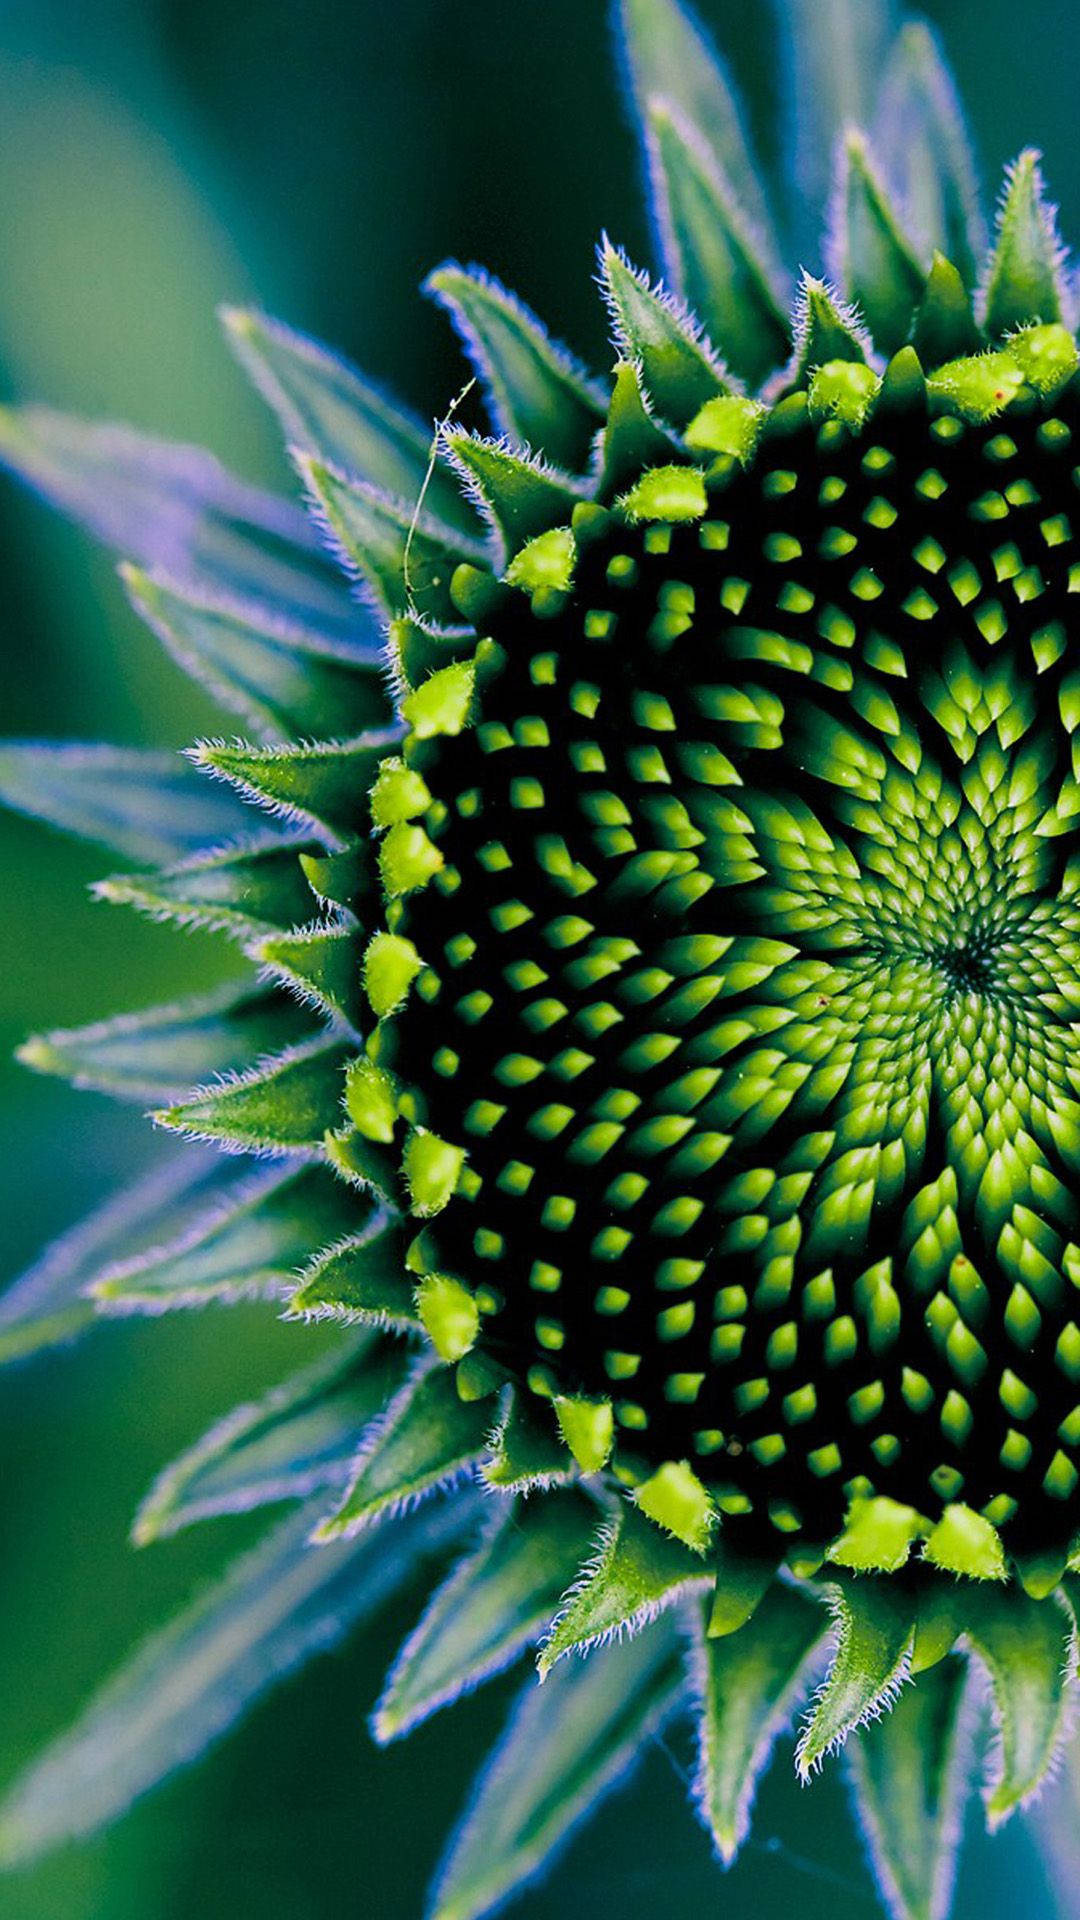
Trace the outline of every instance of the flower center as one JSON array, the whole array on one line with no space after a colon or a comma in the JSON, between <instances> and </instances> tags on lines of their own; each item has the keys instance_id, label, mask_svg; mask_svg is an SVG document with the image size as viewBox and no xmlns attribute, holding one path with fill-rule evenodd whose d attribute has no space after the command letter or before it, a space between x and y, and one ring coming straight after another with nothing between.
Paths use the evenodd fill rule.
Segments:
<instances>
[{"instance_id":1,"label":"flower center","mask_svg":"<svg viewBox=\"0 0 1080 1920\"><path fill-rule=\"evenodd\" d=\"M612 1396L624 1446L650 1460L687 1456L725 1508L825 1536L854 1490L875 1489L928 1511L958 1497L1034 1536L1058 1530L1080 1468L1077 1175L1080 1164L1080 872L1073 823L1080 806L1070 734L1080 715L1080 682L1069 660L1072 400L1051 418L1020 406L1008 433L900 415L886 445L810 423L763 443L750 469L716 463L703 522L630 528L614 519L580 555L573 594L540 610L515 594L491 618L505 664L481 686L478 723L458 737L413 744L433 798L424 823L444 862L431 884L406 900L402 925L428 966L427 985L394 1031L394 1064L428 1126L468 1149L462 1190L424 1232L428 1258L483 1290L488 1347L538 1386Z\"/></svg>"}]
</instances>

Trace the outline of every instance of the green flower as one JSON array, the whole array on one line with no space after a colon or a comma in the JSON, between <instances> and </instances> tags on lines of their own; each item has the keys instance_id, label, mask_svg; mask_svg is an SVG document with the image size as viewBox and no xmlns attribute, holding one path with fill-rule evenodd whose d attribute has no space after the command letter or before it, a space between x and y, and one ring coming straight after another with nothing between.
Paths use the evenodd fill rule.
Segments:
<instances>
[{"instance_id":1,"label":"green flower","mask_svg":"<svg viewBox=\"0 0 1080 1920\"><path fill-rule=\"evenodd\" d=\"M241 486L205 457L30 409L3 419L6 461L130 556L128 591L170 650L257 738L201 742L188 765L109 749L5 747L0 782L9 800L152 867L103 881L103 896L238 938L254 967L238 990L28 1042L28 1064L156 1104L162 1127L270 1162L247 1175L197 1150L93 1220L0 1306L0 1353L15 1355L111 1314L263 1298L343 1329L331 1355L221 1423L160 1477L135 1522L145 1541L207 1516L294 1499L300 1509L133 1663L8 1799L0 1847L14 1861L103 1820L222 1730L271 1678L345 1629L415 1565L473 1537L402 1649L373 1722L387 1741L536 1645L543 1689L530 1682L452 1844L433 1901L438 1920L479 1917L530 1876L670 1715L692 1712L700 1737L696 1808L730 1862L775 1734L806 1701L795 1757L804 1778L848 1738L858 1807L888 1907L907 1920L944 1916L972 1729L972 1666L990 1677L998 1737L982 1745L991 1826L1033 1796L1062 1746L1076 1662L1073 1574L1080 1571L1080 1078L1074 1053L1080 1004L1080 675L1070 657L1080 393L1070 285L1033 152L1009 171L988 258L957 104L931 36L912 25L889 51L870 128L839 135L824 280L803 273L790 320L779 248L725 76L699 29L671 0L624 0L619 13L668 291L603 242L598 275L614 328L614 371L597 381L494 279L449 263L428 280L471 356L495 437L470 429L463 394L434 438L327 352L251 312L225 315L233 345L282 420L315 520ZM831 128L828 48L804 46L799 127ZM863 5L845 23L867 91L877 10ZM361 588L361 612L326 551Z\"/></svg>"}]
</instances>

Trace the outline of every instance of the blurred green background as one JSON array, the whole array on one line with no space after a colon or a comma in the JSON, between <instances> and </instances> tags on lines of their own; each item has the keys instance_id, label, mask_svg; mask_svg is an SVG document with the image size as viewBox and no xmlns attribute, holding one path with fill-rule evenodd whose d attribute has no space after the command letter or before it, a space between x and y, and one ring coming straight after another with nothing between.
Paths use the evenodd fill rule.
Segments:
<instances>
[{"instance_id":1,"label":"blurred green background","mask_svg":"<svg viewBox=\"0 0 1080 1920\"><path fill-rule=\"evenodd\" d=\"M433 416L461 382L444 322L414 295L423 272L448 252L487 262L588 353L605 351L590 251L601 226L645 257L636 157L613 80L603 0L231 0L1 0L0 34L0 397L32 397L207 443L254 479L288 483L273 430L217 337L216 303L254 300L342 346ZM154 1796L113 1833L2 1886L5 1920L414 1920L443 1835L506 1704L500 1686L383 1757L368 1744L363 1717L416 1595L399 1612L271 1699L200 1768ZM249 1533L204 1531L138 1556L126 1547L126 1519L155 1469L228 1403L295 1365L298 1332L254 1312L100 1331L83 1346L5 1378L1 1392L0 1781L72 1714L96 1679ZM28 1027L81 1021L221 977L221 953L89 902L84 887L109 861L0 817L0 1275L14 1275L39 1246L154 1151L142 1121L8 1067L9 1052ZM769 1920L797 1903L802 1920L826 1920L841 1899L851 1920L870 1920L877 1908L847 1820L840 1769L802 1794L782 1763L765 1789L754 1843L725 1881L683 1805L682 1752L658 1753L519 1910L524 1920L591 1914ZM182 682L126 607L109 561L4 482L0 496L3 615L0 730L179 745L211 723L211 710ZM930 7L965 87L986 181L1026 141L1042 145L1067 232L1080 229L1074 90L1080 22L1072 0L1037 0L1020 16L1014 0L939 0ZM1060 1851L1056 1878L1019 1825L993 1844L972 1837L965 1851L957 1912L1034 1920L1080 1913ZM778 108L769 6L707 3L747 94L764 153L776 156Z\"/></svg>"}]
</instances>

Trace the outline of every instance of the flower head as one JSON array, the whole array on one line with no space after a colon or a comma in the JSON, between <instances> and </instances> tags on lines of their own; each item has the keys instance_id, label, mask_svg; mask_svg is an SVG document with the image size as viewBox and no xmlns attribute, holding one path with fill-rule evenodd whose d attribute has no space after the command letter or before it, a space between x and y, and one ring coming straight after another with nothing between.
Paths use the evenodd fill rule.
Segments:
<instances>
[{"instance_id":1,"label":"flower head","mask_svg":"<svg viewBox=\"0 0 1080 1920\"><path fill-rule=\"evenodd\" d=\"M253 1180L197 1169L192 1221L164 1252L66 1266L63 1325L87 1294L113 1312L267 1295L349 1330L332 1357L217 1428L160 1479L136 1522L146 1540L208 1513L314 1496L15 1793L2 1831L16 1854L112 1808L59 1804L91 1741L130 1741L136 1703L162 1667L192 1663L276 1581L295 1651L343 1625L406 1564L489 1515L403 1649L373 1723L387 1740L536 1643L546 1688L526 1693L448 1858L435 1912L468 1920L513 1891L669 1714L691 1705L700 1732L699 1808L725 1861L735 1856L770 1742L814 1684L795 1753L804 1777L846 1739L885 1899L907 1919L944 1914L967 1741L968 1652L990 1678L1001 1735L986 1763L992 1825L1035 1792L1061 1745L1076 1657L1070 1581L1080 1529L1080 1110L1073 1053L1080 996L1079 681L1069 652L1080 366L1066 265L1033 152L1010 171L987 252L955 93L926 29L905 28L887 59L874 123L838 133L824 264L787 303L779 248L726 78L698 26L670 0L625 0L619 12L666 282L655 283L605 240L597 273L615 337L611 377L596 380L493 278L448 262L427 283L460 334L486 398L490 433L462 425L465 395L429 437L343 363L256 313L226 314L232 343L283 421L315 523L249 492L202 458L30 411L4 423L6 459L129 552L128 591L168 646L258 737L201 742L185 770L105 750L6 749L0 779L13 801L165 865L103 882L105 896L238 936L259 972L237 992L27 1043L29 1064L156 1099L163 1127L273 1162ZM163 1772L169 1742L151 1726L116 1802ZM7 1309L28 1344L58 1313L24 1288ZM192 1703L193 1748L221 1719L212 1687ZM247 1675L281 1665L261 1625ZM326 563L327 550L358 586L367 620ZM129 1212L144 1230L160 1200L140 1191Z\"/></svg>"}]
</instances>

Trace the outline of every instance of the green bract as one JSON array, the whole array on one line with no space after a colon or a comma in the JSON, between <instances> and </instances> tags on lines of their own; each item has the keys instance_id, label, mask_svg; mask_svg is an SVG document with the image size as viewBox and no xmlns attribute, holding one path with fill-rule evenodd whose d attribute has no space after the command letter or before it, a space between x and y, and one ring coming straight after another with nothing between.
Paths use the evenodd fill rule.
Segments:
<instances>
[{"instance_id":1,"label":"green bract","mask_svg":"<svg viewBox=\"0 0 1080 1920\"><path fill-rule=\"evenodd\" d=\"M667 291L603 243L599 279L614 324L614 372L596 381L493 279L450 263L430 276L484 386L494 438L448 416L434 440L343 363L254 313L225 316L235 346L282 419L319 531L198 456L29 410L2 423L7 461L132 555L128 591L171 650L256 736L193 748L196 771L105 749L0 749L0 787L13 802L155 866L102 882L103 896L239 938L255 972L228 993L27 1042L28 1064L155 1104L164 1128L280 1162L252 1177L195 1167L111 1207L0 1306L0 1352L20 1352L110 1313L261 1297L344 1328L339 1351L218 1426L161 1477L135 1523L143 1541L210 1515L296 1498L309 1503L114 1685L8 1800L0 1846L13 1859L99 1822L205 1742L271 1674L348 1622L415 1558L476 1526L478 1481L493 1495L487 1521L403 1648L373 1724L389 1740L534 1645L545 1688L525 1694L448 1856L433 1912L471 1920L515 1889L680 1706L700 1727L699 1809L725 1862L736 1854L771 1740L820 1676L795 1748L804 1777L852 1732L856 1794L887 1904L908 1920L945 1915L969 1736L966 1653L988 1673L1001 1737L987 1748L986 1811L992 1826L1036 1792L1062 1742L1076 1663L1072 1578L1080 1569L1080 759L1080 677L1073 654L1080 384L1069 287L1033 153L1009 173L988 262L952 85L924 28L900 33L869 129L839 138L826 280L803 275L789 322L775 243L727 81L696 25L669 0L626 0L618 11L651 174ZM830 112L817 42L801 64L819 120ZM378 633L324 558L327 546L378 612Z\"/></svg>"}]
</instances>

